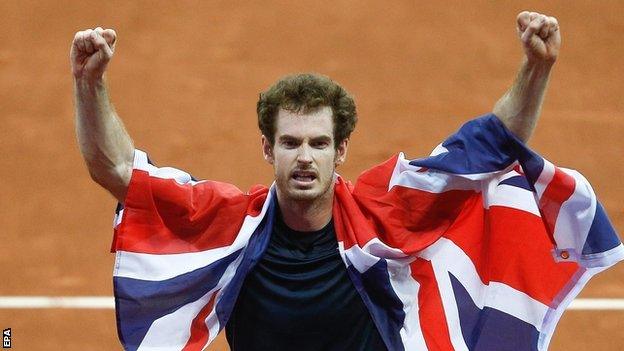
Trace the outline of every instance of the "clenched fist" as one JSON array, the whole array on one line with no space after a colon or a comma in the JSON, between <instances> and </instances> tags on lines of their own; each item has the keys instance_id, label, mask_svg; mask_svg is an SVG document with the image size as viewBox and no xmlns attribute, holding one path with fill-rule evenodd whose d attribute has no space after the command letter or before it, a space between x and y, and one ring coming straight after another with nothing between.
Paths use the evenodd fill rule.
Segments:
<instances>
[{"instance_id":1,"label":"clenched fist","mask_svg":"<svg viewBox=\"0 0 624 351\"><path fill-rule=\"evenodd\" d=\"M116 35L115 30L98 27L96 28L77 32L73 40L70 53L70 57L73 76L77 79L98 79L102 77L106 69L108 63L113 56L116 39Z\"/></svg>"},{"instance_id":2,"label":"clenched fist","mask_svg":"<svg viewBox=\"0 0 624 351\"><path fill-rule=\"evenodd\" d=\"M547 16L539 13L525 11L518 14L517 19L517 30L525 53L529 62L540 63L554 63L558 55L561 43L561 39L558 22L556 18Z\"/></svg>"}]
</instances>

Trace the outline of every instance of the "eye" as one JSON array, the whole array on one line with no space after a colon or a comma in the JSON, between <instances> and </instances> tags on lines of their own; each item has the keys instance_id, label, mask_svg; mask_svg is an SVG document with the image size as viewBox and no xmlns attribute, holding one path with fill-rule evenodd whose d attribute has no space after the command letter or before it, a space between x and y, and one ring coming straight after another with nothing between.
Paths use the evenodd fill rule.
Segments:
<instances>
[{"instance_id":1,"label":"eye","mask_svg":"<svg viewBox=\"0 0 624 351\"><path fill-rule=\"evenodd\" d=\"M323 149L325 148L330 144L326 141L316 141L311 144L311 146L318 149Z\"/></svg>"},{"instance_id":2,"label":"eye","mask_svg":"<svg viewBox=\"0 0 624 351\"><path fill-rule=\"evenodd\" d=\"M282 145L286 148L295 148L297 147L297 143L293 140L284 140L283 142L282 140Z\"/></svg>"}]
</instances>

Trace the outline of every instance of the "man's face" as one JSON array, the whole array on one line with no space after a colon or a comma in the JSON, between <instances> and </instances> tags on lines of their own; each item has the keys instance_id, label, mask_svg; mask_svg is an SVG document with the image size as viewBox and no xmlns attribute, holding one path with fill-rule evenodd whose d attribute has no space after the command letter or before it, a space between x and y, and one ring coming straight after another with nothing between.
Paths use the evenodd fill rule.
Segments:
<instances>
[{"instance_id":1,"label":"man's face","mask_svg":"<svg viewBox=\"0 0 624 351\"><path fill-rule=\"evenodd\" d=\"M300 201L308 201L315 200L324 196L331 196L333 188L333 177L336 166L344 162L346 155L348 140L343 141L336 149L334 145L332 109L328 107L323 107L309 113L296 113L281 109L278 112L276 124L275 142L272 147L264 135L262 141L265 159L273 165L278 190L285 199Z\"/></svg>"}]
</instances>

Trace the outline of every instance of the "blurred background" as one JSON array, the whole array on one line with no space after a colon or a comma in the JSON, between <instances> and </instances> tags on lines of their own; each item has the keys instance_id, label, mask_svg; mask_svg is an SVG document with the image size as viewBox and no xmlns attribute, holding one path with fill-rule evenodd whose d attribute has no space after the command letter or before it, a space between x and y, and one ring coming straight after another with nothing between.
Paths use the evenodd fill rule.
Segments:
<instances>
[{"instance_id":1,"label":"blurred background","mask_svg":"<svg viewBox=\"0 0 624 351\"><path fill-rule=\"evenodd\" d=\"M616 1L430 1L70 1L25 1L5 0L0 2L0 158L4 166L0 184L1 272L0 299L4 296L112 296L113 255L109 253L115 200L90 180L75 142L69 50L75 31L100 26L118 31L118 45L107 75L112 101L138 147L149 152L155 163L188 170L196 177L230 182L245 190L255 183L271 184L272 170L261 157L260 136L256 124L255 106L259 92L287 73L310 71L326 74L346 87L357 99L360 122L352 138L347 163L338 171L353 181L360 172L402 150L411 158L423 156L467 119L487 112L511 84L523 56L514 28L517 13L528 8L558 17L564 42L554 70L541 119L530 145L555 164L581 171L591 182L619 232L624 229L623 182L624 121L623 72L624 2ZM112 350L122 348L117 340L114 309L0 309L0 328L12 328L14 350ZM567 311L550 343L553 350L624 350L624 311ZM593 279L580 295L587 298L624 298L624 265L619 265ZM222 335L208 350L228 350Z\"/></svg>"}]
</instances>

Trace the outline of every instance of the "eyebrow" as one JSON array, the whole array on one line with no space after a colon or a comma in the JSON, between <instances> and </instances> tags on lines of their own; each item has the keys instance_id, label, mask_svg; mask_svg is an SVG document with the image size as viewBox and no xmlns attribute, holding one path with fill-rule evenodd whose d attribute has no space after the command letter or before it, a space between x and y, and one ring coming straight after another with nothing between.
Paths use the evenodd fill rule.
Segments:
<instances>
[{"instance_id":1,"label":"eyebrow","mask_svg":"<svg viewBox=\"0 0 624 351\"><path fill-rule=\"evenodd\" d=\"M314 137L309 140L313 142L325 141L329 142L332 140L330 136L326 135L322 135L320 136ZM299 141L303 139L302 138L293 136L291 135L282 135L277 139L281 141L286 140L295 140Z\"/></svg>"}]
</instances>

